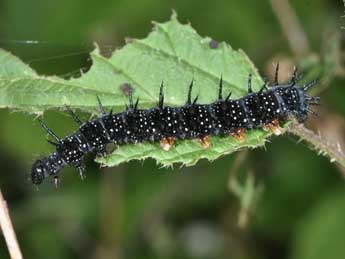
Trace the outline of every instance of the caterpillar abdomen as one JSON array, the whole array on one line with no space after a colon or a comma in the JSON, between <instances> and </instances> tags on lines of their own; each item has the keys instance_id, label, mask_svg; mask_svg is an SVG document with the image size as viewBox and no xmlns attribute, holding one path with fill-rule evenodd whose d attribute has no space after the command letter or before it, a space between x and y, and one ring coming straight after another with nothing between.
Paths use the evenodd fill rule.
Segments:
<instances>
[{"instance_id":1,"label":"caterpillar abdomen","mask_svg":"<svg viewBox=\"0 0 345 259\"><path fill-rule=\"evenodd\" d=\"M315 80L301 87L296 83L296 69L290 83L285 85L279 85L276 77L275 84L272 88L267 88L266 82L259 92L253 93L251 87L251 75L248 81L248 95L236 100L230 99L231 93L224 99L222 93L222 79L220 79L218 100L210 104L197 104L197 97L192 101L191 96L193 81L190 85L186 104L181 107L174 107L164 106L163 84L161 85L158 106L150 109L138 109L138 101L133 105L131 90L129 94L129 106L124 112L116 114L105 112L99 100L101 116L91 121L82 123L72 110L68 109L74 119L79 125L79 130L63 139L58 138L41 120L41 124L57 142L48 141L56 146L56 150L49 156L36 161L32 167L31 176L33 184L39 184L49 176L53 176L57 183L59 173L64 166L69 165L76 167L82 176L84 168L83 158L86 153L95 152L101 155L105 154L107 144L111 143L119 145L149 141L154 142L160 141L161 147L165 150L169 150L173 145L176 139L190 139L197 138L206 149L210 144L209 136L213 135L226 136L231 135L240 141L244 138L244 131L256 128L271 129L276 135L280 133L279 124L287 120L292 115L300 122L305 121L310 111L309 106L318 104L319 97L307 97L306 91L315 84Z\"/></svg>"}]
</instances>

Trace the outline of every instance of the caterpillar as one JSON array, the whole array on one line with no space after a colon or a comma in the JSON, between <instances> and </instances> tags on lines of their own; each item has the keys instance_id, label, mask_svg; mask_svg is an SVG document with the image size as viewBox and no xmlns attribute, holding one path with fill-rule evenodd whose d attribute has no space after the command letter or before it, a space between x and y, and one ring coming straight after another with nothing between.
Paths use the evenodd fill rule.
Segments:
<instances>
[{"instance_id":1,"label":"caterpillar","mask_svg":"<svg viewBox=\"0 0 345 259\"><path fill-rule=\"evenodd\" d=\"M73 134L61 139L45 124L43 120L39 119L40 124L55 141L48 140L48 142L55 146L55 151L46 157L37 160L33 165L31 171L31 179L34 185L39 185L49 176L53 177L57 186L60 172L67 164L77 168L82 178L84 174L84 154L94 152L98 155L105 155L107 144L121 145L148 141L160 143L161 148L167 151L172 148L176 139L199 139L201 144L205 149L210 146L210 135L224 136L230 135L240 142L245 138L245 130L260 128L271 131L277 135L281 134L280 124L294 117L300 124L307 119L309 113L315 114L310 108L310 106L319 104L320 97L311 97L306 94L307 90L316 85L317 79L303 85L298 85L299 77L295 68L290 82L279 85L278 80L279 63L276 65L274 83L270 87L267 80L258 92L253 92L251 85L252 74L248 75L248 94L238 99L231 99L231 91L224 99L222 91L223 81L220 76L218 99L210 104L198 104L198 97L192 98L193 79L190 83L186 103L180 107L164 106L163 82L159 91L159 101L157 106L149 109L138 109L139 97L134 104L132 90L128 92L129 104L123 112L115 114L111 111L107 113L98 97L97 98L101 113L99 117L84 123L80 120L70 107L66 106L67 110L79 127Z\"/></svg>"}]
</instances>

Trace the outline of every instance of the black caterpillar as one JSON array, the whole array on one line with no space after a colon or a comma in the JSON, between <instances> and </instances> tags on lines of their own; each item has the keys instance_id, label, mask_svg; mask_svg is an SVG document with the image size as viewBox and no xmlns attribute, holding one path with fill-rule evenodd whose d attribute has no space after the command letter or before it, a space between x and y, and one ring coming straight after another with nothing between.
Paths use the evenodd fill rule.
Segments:
<instances>
[{"instance_id":1,"label":"black caterpillar","mask_svg":"<svg viewBox=\"0 0 345 259\"><path fill-rule=\"evenodd\" d=\"M36 161L31 169L31 179L34 184L39 185L46 177L53 176L57 185L60 170L67 165L77 167L82 178L84 169L83 160L85 153L94 152L103 156L106 152L106 145L112 143L119 145L149 141L160 141L161 147L165 150L169 150L174 143L175 139L187 139L198 138L206 149L210 144L209 135L226 136L230 134L240 141L244 138L244 130L258 128L271 129L276 135L280 134L279 124L287 120L292 116L299 122L305 121L309 113L314 113L309 106L319 104L319 97L309 97L305 92L316 84L316 79L302 86L297 85L297 69L295 69L290 83L278 85L278 74L279 66L277 65L275 75L274 85L270 89L266 81L259 92L253 93L251 86L251 74L249 74L248 85L248 94L240 99L230 99L231 93L224 99L222 95L222 77L219 83L219 99L210 104L197 104L198 96L192 101L191 97L193 80L189 87L187 103L181 107L174 107L164 106L163 84L161 83L158 106L150 109L138 109L139 98L134 105L131 91L129 91L129 105L124 112L116 114L106 113L98 97L99 106L101 111L101 116L91 121L83 123L68 106L67 109L79 127L76 132L62 139L52 132L42 120L40 120L41 125L56 142L47 140L56 147L55 151L48 156Z\"/></svg>"}]
</instances>

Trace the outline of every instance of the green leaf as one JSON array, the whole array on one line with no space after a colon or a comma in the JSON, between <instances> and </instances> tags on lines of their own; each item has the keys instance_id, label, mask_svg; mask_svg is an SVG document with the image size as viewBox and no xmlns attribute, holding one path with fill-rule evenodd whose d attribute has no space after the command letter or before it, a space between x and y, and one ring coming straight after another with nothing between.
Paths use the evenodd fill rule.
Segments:
<instances>
[{"instance_id":1,"label":"green leaf","mask_svg":"<svg viewBox=\"0 0 345 259\"><path fill-rule=\"evenodd\" d=\"M199 103L211 103L217 98L219 80L222 74L224 85L224 95L231 92L234 99L246 95L248 74L253 73L253 89L258 91L263 82L255 68L243 51L235 51L226 43L218 43L209 38L201 38L189 24L183 25L179 23L174 13L171 20L165 23L154 23L154 28L147 38L140 40L134 39L120 50L115 51L109 59L102 56L97 47L91 54L93 64L90 71L80 77L67 80L56 77L39 76L31 69L15 57L4 51L0 51L0 106L35 113L44 111L51 108L62 108L66 105L89 112L94 112L98 110L96 96L100 97L104 106L118 112L123 111L127 98L123 91L123 85L130 83L134 89L134 97L140 97L140 107L153 107L158 103L159 84L164 81L165 88L165 99L166 105L177 106L183 105L186 101L189 82L194 78L193 96L199 95ZM178 141L174 149L167 152L161 150L158 143L154 144L148 143L120 146L110 156L103 158L98 158L97 161L107 166L113 166L134 159L155 158L157 162L167 166L177 162L188 165L192 165L202 158L213 160L222 155L244 148L253 148L263 145L266 139L270 134L260 130L252 130L247 132L245 141L241 143L230 137L226 138L212 137L212 147L206 150L202 148L197 140Z\"/></svg>"}]
</instances>

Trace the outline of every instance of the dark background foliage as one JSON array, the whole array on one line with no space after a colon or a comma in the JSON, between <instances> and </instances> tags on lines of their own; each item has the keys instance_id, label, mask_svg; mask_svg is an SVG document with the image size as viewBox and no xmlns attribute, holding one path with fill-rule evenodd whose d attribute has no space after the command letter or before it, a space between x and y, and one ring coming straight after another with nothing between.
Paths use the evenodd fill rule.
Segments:
<instances>
[{"instance_id":1,"label":"dark background foliage","mask_svg":"<svg viewBox=\"0 0 345 259\"><path fill-rule=\"evenodd\" d=\"M7 200L21 247L26 258L266 258L289 258L294 259L341 258L345 256L344 236L345 230L345 192L343 180L344 170L309 149L290 135L275 138L262 149L228 155L212 163L201 161L192 168L160 169L152 160L123 164L117 168L101 168L89 158L86 180L81 181L75 170L65 169L61 185L57 190L48 182L37 190L27 179L31 164L39 155L49 153L52 149L46 142L44 133L33 116L1 109L0 146L1 189ZM126 37L143 38L151 31L151 21L167 21L174 8L182 22L190 22L199 34L227 42L235 49L241 48L248 54L263 76L271 77L274 60L280 60L282 66L291 69L291 64L297 64L306 70L326 71L327 83L319 92L323 105L318 111L321 116L309 122L308 126L320 130L325 137L344 144L345 92L342 65L342 49L343 3L338 0L289 1L291 12L285 8L283 0L262 1L240 0L189 1L175 0L166 1L150 0L139 1L41 0L0 0L0 46L18 56L41 74L69 77L79 76L82 71L87 71L91 64L88 53L93 47L93 42L97 42L105 55L124 45ZM255 176L255 183L264 186L259 199L250 199L250 207L239 200L229 186L235 183L241 185L246 183L248 175ZM291 13L297 17L310 47L300 53L291 47L296 39L287 34L284 26L293 31L288 17ZM63 113L50 111L45 117L57 134L64 135L73 131L75 127L70 118ZM7 258L7 251L3 237L0 241L0 258ZM85 120L90 116L83 113ZM252 190L247 188L246 195Z\"/></svg>"}]
</instances>

